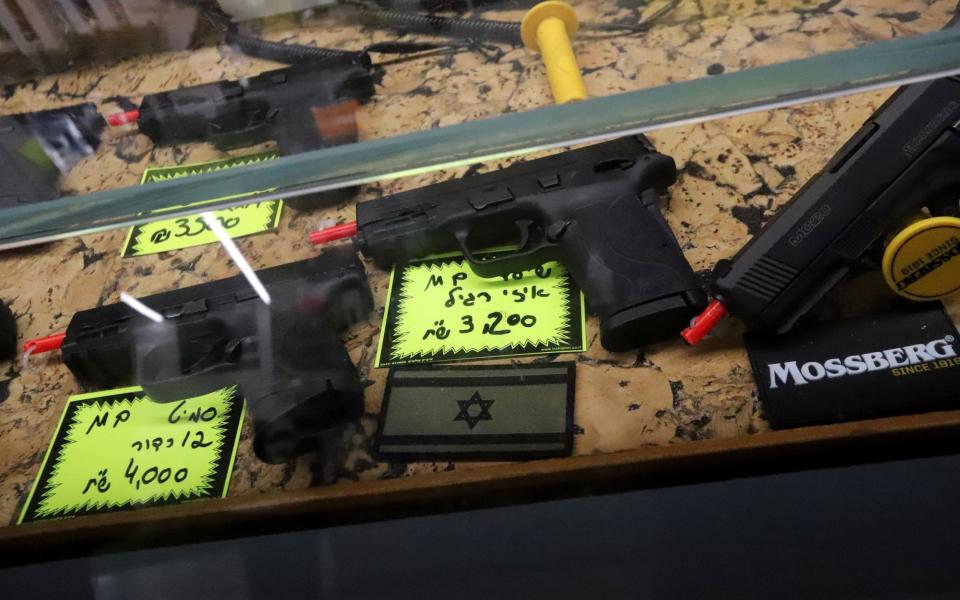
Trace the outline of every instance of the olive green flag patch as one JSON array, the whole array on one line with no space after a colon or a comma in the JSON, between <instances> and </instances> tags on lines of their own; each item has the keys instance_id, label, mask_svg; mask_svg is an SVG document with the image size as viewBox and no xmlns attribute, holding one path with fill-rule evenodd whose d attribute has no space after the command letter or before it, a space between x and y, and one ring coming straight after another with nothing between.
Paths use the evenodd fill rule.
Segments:
<instances>
[{"instance_id":1,"label":"olive green flag patch","mask_svg":"<svg viewBox=\"0 0 960 600\"><path fill-rule=\"evenodd\" d=\"M575 362L560 362L544 364L511 365L406 367L391 370L386 387L375 451L377 458L392 462L407 462L443 460L514 460L566 456L572 452Z\"/></svg>"}]
</instances>

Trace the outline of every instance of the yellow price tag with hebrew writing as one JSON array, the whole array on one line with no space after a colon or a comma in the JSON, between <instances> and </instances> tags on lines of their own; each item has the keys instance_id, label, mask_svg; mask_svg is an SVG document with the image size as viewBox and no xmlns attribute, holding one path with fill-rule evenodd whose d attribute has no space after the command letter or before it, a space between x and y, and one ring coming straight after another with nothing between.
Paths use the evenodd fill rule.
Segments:
<instances>
[{"instance_id":1,"label":"yellow price tag with hebrew writing","mask_svg":"<svg viewBox=\"0 0 960 600\"><path fill-rule=\"evenodd\" d=\"M217 242L217 238L207 227L199 215L183 217L151 222L133 226L130 230L121 251L123 257L138 256L174 250ZM231 237L238 238L274 229L278 226L283 206L282 200L271 200L214 211L220 222ZM274 159L279 157L274 151L259 154L190 165L146 169L143 175L141 184L190 176L244 166ZM241 195L215 199L220 200L242 197ZM174 210L181 207L171 207L163 210ZM203 201L189 206L203 205Z\"/></svg>"},{"instance_id":2,"label":"yellow price tag with hebrew writing","mask_svg":"<svg viewBox=\"0 0 960 600\"><path fill-rule=\"evenodd\" d=\"M556 262L547 263L533 270L487 279L477 276L462 256L447 256L416 261L396 268L392 273L376 362L376 367L405 364L546 353L579 352L585 350L585 312L582 294L563 265Z\"/></svg>"},{"instance_id":3,"label":"yellow price tag with hebrew writing","mask_svg":"<svg viewBox=\"0 0 960 600\"><path fill-rule=\"evenodd\" d=\"M175 504L194 499L226 496L244 412L243 400L234 387L175 403L155 403L138 387L121 389L71 396L23 509L18 522L91 514L129 508Z\"/></svg>"}]
</instances>

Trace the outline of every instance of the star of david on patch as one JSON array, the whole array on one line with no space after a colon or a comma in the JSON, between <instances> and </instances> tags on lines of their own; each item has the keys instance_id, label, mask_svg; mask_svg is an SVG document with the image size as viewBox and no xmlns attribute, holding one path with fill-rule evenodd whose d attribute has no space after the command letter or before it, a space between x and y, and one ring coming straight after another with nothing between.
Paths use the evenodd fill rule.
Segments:
<instances>
[{"instance_id":1,"label":"star of david on patch","mask_svg":"<svg viewBox=\"0 0 960 600\"><path fill-rule=\"evenodd\" d=\"M481 421L491 421L492 417L489 410L495 400L485 400L480 396L479 391L475 391L469 400L457 400L460 409L453 421L465 421L471 430ZM471 410L474 406L478 406L479 410L475 414L471 414Z\"/></svg>"}]
</instances>

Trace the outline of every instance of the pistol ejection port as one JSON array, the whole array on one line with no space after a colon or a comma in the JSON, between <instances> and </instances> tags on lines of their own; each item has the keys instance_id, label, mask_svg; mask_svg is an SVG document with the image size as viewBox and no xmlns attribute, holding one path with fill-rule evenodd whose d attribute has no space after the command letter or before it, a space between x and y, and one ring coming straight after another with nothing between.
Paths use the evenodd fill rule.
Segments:
<instances>
[{"instance_id":1,"label":"pistol ejection port","mask_svg":"<svg viewBox=\"0 0 960 600\"><path fill-rule=\"evenodd\" d=\"M918 301L929 301L939 299L960 291L960 218L942 216L918 220L905 228L892 239L885 249L881 267L885 281L894 292L908 299Z\"/></svg>"},{"instance_id":2,"label":"pistol ejection port","mask_svg":"<svg viewBox=\"0 0 960 600\"><path fill-rule=\"evenodd\" d=\"M555 103L560 104L586 99L587 95L570 39L578 31L578 20L574 9L565 2L557 0L550 0L537 4L526 13L521 23L521 39L526 47L542 54Z\"/></svg>"}]
</instances>

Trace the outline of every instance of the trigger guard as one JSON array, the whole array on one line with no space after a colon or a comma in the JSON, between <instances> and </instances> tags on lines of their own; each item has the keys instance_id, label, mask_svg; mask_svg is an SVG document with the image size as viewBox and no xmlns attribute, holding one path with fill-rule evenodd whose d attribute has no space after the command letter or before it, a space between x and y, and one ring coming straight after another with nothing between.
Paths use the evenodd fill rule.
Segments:
<instances>
[{"instance_id":1,"label":"trigger guard","mask_svg":"<svg viewBox=\"0 0 960 600\"><path fill-rule=\"evenodd\" d=\"M534 254L550 244L544 242L533 248L528 248L531 238L531 232L534 221L527 219L513 221L520 234L519 244L516 250L501 257L486 259L479 259L471 252L467 243L468 231L461 229L454 230L454 236L463 254L472 265L490 265L503 263L515 258L524 257Z\"/></svg>"},{"instance_id":2,"label":"trigger guard","mask_svg":"<svg viewBox=\"0 0 960 600\"><path fill-rule=\"evenodd\" d=\"M453 232L461 251L469 263L475 274L483 278L490 278L500 276L506 273L517 272L533 269L544 263L557 258L553 250L559 245L550 241L546 237L531 247L531 232L534 221L527 219L513 221L520 231L521 236L519 248L497 257L486 259L480 259L471 252L466 241L470 232L460 229Z\"/></svg>"}]
</instances>

